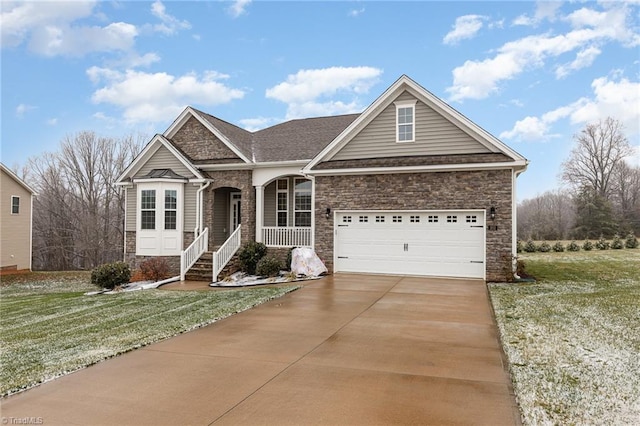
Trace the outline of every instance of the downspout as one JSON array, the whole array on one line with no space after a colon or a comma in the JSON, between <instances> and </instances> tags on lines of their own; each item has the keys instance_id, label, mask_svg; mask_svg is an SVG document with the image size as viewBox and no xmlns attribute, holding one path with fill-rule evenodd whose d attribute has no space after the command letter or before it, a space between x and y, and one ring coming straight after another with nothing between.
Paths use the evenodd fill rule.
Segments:
<instances>
[{"instance_id":1,"label":"downspout","mask_svg":"<svg viewBox=\"0 0 640 426\"><path fill-rule=\"evenodd\" d=\"M196 199L196 226L194 230L194 240L202 231L202 225L203 219L202 221L203 211L203 203L202 194L205 189L213 182L209 180L197 190Z\"/></svg>"},{"instance_id":2,"label":"downspout","mask_svg":"<svg viewBox=\"0 0 640 426\"><path fill-rule=\"evenodd\" d=\"M516 185L517 177L526 170L526 166L525 168L518 171L514 170L512 176L513 176L512 183L512 256L513 262L512 267L512 271L515 279L520 279L521 277L517 275L517 208Z\"/></svg>"}]
</instances>

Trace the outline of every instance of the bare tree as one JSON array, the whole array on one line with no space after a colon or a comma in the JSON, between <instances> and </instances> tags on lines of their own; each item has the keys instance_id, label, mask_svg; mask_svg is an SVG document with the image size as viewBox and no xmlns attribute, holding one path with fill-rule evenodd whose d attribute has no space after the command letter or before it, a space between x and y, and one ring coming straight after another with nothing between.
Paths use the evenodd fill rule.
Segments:
<instances>
[{"instance_id":1,"label":"bare tree","mask_svg":"<svg viewBox=\"0 0 640 426\"><path fill-rule=\"evenodd\" d=\"M517 210L518 220L518 224L517 231L519 239L551 240L568 238L571 230L575 222L575 211L571 195L566 191L548 191L543 194L531 199L527 199L519 203Z\"/></svg>"},{"instance_id":2,"label":"bare tree","mask_svg":"<svg viewBox=\"0 0 640 426\"><path fill-rule=\"evenodd\" d=\"M576 145L571 152L569 159L562 164L562 180L578 191L590 190L607 201L611 194L611 186L612 176L617 166L634 151L625 135L622 122L609 117L594 124L588 124L579 134L574 136Z\"/></svg>"},{"instance_id":3,"label":"bare tree","mask_svg":"<svg viewBox=\"0 0 640 426\"><path fill-rule=\"evenodd\" d=\"M633 167L622 161L614 170L612 185L612 198L614 210L618 219L620 230L625 233L631 231L631 232L640 233L640 166Z\"/></svg>"},{"instance_id":4,"label":"bare tree","mask_svg":"<svg viewBox=\"0 0 640 426\"><path fill-rule=\"evenodd\" d=\"M118 260L122 256L124 204L123 195L113 185L118 176L143 147L144 138L131 136L121 139L99 137L93 132L86 131L62 139L59 153L53 153L30 159L28 164L38 193L34 208L34 267L38 269L90 269L102 263Z\"/></svg>"}]
</instances>

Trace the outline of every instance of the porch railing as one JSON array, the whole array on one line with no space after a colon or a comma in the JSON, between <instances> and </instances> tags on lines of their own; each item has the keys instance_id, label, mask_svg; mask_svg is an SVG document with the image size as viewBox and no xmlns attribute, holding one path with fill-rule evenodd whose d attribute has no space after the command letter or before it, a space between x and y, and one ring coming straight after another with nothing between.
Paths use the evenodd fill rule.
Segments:
<instances>
[{"instance_id":1,"label":"porch railing","mask_svg":"<svg viewBox=\"0 0 640 426\"><path fill-rule=\"evenodd\" d=\"M241 243L241 228L239 225L238 227L218 250L213 253L213 275L212 280L216 283L218 275L226 265L240 247Z\"/></svg>"},{"instance_id":2,"label":"porch railing","mask_svg":"<svg viewBox=\"0 0 640 426\"><path fill-rule=\"evenodd\" d=\"M182 282L185 278L186 272L191 268L204 252L208 251L208 228L205 228L202 233L200 233L187 249L183 250L181 253L180 279Z\"/></svg>"},{"instance_id":3,"label":"porch railing","mask_svg":"<svg viewBox=\"0 0 640 426\"><path fill-rule=\"evenodd\" d=\"M310 247L311 245L312 227L262 227L262 240L265 245L273 247Z\"/></svg>"}]
</instances>

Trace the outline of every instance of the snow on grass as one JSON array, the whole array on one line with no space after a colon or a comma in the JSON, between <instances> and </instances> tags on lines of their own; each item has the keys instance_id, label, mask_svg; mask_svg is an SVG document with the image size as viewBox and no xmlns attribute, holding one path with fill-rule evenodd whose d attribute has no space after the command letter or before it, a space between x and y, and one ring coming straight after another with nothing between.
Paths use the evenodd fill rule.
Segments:
<instances>
[{"instance_id":1,"label":"snow on grass","mask_svg":"<svg viewBox=\"0 0 640 426\"><path fill-rule=\"evenodd\" d=\"M624 254L601 252L581 253L578 257L564 253L527 256L527 271L535 276L541 275L547 277L536 284L494 284L489 287L504 348L509 361L514 387L525 424L638 424L640 420L640 308L640 251L629 250Z\"/></svg>"},{"instance_id":2,"label":"snow on grass","mask_svg":"<svg viewBox=\"0 0 640 426\"><path fill-rule=\"evenodd\" d=\"M86 296L82 293L88 289L82 282L71 283L71 279L56 283L55 278L46 284L19 282L7 286L4 282L0 299L1 324L0 333L0 395L4 396L33 386L133 349L200 327L283 295L298 288L294 286L206 292L190 291L175 292L156 290L123 293L106 297Z\"/></svg>"}]
</instances>

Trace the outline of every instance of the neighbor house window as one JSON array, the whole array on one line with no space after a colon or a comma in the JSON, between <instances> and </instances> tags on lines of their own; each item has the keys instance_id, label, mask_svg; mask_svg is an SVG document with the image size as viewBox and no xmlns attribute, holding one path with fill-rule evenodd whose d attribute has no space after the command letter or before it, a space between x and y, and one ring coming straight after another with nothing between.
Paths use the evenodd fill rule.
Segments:
<instances>
[{"instance_id":1,"label":"neighbor house window","mask_svg":"<svg viewBox=\"0 0 640 426\"><path fill-rule=\"evenodd\" d=\"M165 190L165 200L164 223L164 230L177 230L177 190Z\"/></svg>"},{"instance_id":2,"label":"neighbor house window","mask_svg":"<svg viewBox=\"0 0 640 426\"><path fill-rule=\"evenodd\" d=\"M311 181L303 178L295 178L294 187L294 225L302 227L311 227L311 212L312 204L311 200L312 196L312 185Z\"/></svg>"},{"instance_id":3,"label":"neighbor house window","mask_svg":"<svg viewBox=\"0 0 640 426\"><path fill-rule=\"evenodd\" d=\"M278 179L276 183L277 187L277 226L282 227L288 226L288 179Z\"/></svg>"},{"instance_id":4,"label":"neighbor house window","mask_svg":"<svg viewBox=\"0 0 640 426\"><path fill-rule=\"evenodd\" d=\"M20 210L20 197L16 196L12 196L11 199L11 214L19 214Z\"/></svg>"},{"instance_id":5,"label":"neighbor house window","mask_svg":"<svg viewBox=\"0 0 640 426\"><path fill-rule=\"evenodd\" d=\"M407 102L396 102L396 130L397 142L413 142L415 139L415 105L416 101L411 101Z\"/></svg>"},{"instance_id":6,"label":"neighbor house window","mask_svg":"<svg viewBox=\"0 0 640 426\"><path fill-rule=\"evenodd\" d=\"M141 229L146 230L155 230L156 206L156 190L141 190Z\"/></svg>"}]
</instances>

